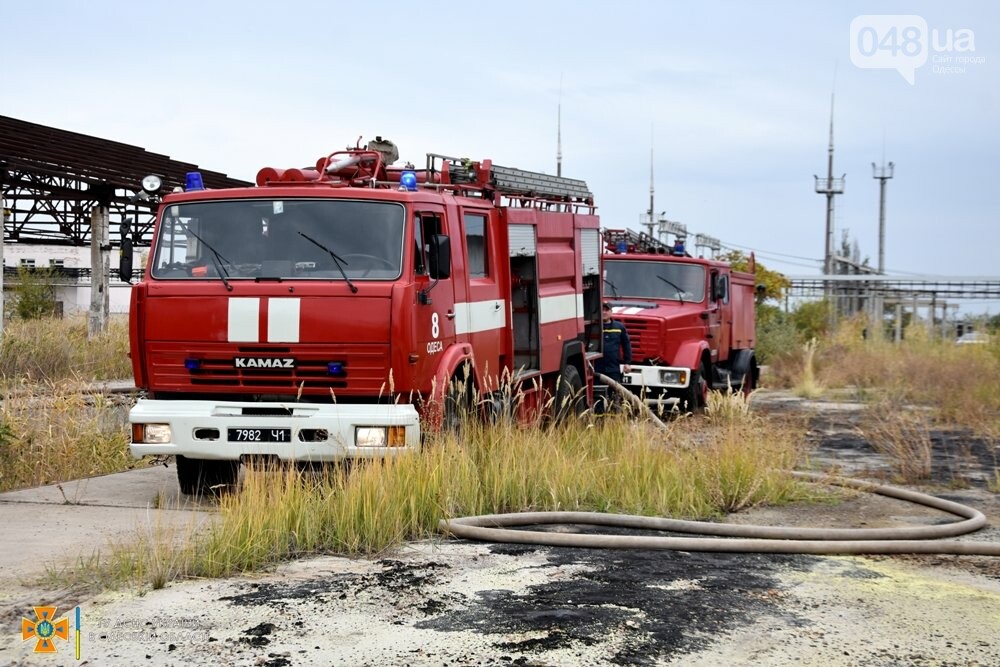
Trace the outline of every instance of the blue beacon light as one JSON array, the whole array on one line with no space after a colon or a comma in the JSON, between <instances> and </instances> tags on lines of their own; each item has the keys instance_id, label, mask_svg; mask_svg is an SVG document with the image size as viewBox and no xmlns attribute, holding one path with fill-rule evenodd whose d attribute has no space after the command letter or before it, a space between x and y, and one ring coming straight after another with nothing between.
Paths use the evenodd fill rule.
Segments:
<instances>
[{"instance_id":1,"label":"blue beacon light","mask_svg":"<svg viewBox=\"0 0 1000 667\"><path fill-rule=\"evenodd\" d=\"M408 191L417 191L417 178L415 172L407 170L401 173L400 182L401 189L404 189Z\"/></svg>"},{"instance_id":2,"label":"blue beacon light","mask_svg":"<svg viewBox=\"0 0 1000 667\"><path fill-rule=\"evenodd\" d=\"M189 191L204 190L205 188L203 182L202 175L198 171L186 172L186 180L185 191Z\"/></svg>"}]
</instances>

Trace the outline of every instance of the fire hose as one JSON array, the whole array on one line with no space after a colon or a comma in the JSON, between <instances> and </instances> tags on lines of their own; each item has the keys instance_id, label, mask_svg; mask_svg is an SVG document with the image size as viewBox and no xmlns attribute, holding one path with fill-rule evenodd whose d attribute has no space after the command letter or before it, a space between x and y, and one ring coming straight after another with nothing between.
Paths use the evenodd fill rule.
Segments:
<instances>
[{"instance_id":1,"label":"fire hose","mask_svg":"<svg viewBox=\"0 0 1000 667\"><path fill-rule=\"evenodd\" d=\"M507 513L443 519L439 522L440 531L460 538L497 542L570 547L672 550L712 552L763 553L836 555L859 554L946 554L1000 556L1000 543L940 539L968 534L987 526L986 516L972 507L914 491L847 478L802 472L788 472L796 479L854 489L900 500L951 514L963 520L926 526L878 528L822 528L743 525L594 512L562 511ZM514 530L510 527L549 524L577 524L711 536L695 537L557 533L534 530ZM634 394L606 376L598 375L598 379L610 386L629 403L647 414L658 427L665 429L666 425Z\"/></svg>"}]
</instances>

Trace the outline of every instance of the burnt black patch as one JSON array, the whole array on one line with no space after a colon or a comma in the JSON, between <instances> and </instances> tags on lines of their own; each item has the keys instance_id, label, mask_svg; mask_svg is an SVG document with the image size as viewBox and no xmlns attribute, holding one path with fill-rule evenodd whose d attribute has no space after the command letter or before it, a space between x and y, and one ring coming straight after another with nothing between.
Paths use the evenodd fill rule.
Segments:
<instances>
[{"instance_id":1,"label":"burnt black patch","mask_svg":"<svg viewBox=\"0 0 1000 667\"><path fill-rule=\"evenodd\" d=\"M977 436L969 429L941 429L929 428L926 433L930 443L930 474L924 483L953 488L988 488L994 479L994 470L1000 466L1000 450L989 440ZM860 415L826 415L815 416L811 421L808 442L813 446L812 455L815 461L839 466L850 476L867 476L898 482L894 477L893 462L889 456L879 453L870 443L862 431L864 423Z\"/></svg>"},{"instance_id":2,"label":"burnt black patch","mask_svg":"<svg viewBox=\"0 0 1000 667\"><path fill-rule=\"evenodd\" d=\"M784 569L808 570L817 559L813 557L754 554L719 554L690 552L521 547L517 545L495 545L490 550L511 554L543 552L554 575L563 567L582 565L587 569L570 577L554 577L552 582L530 586L526 591L490 590L466 601L462 607L416 623L416 627L447 631L474 631L486 636L503 636L493 644L500 651L527 654L609 642L619 648L609 659L617 665L653 665L667 657L692 652L710 645L712 635L747 625L763 614L778 614L777 574ZM512 634L525 634L529 637L519 642L506 639ZM801 621L788 616L786 623L797 624Z\"/></svg>"},{"instance_id":3,"label":"burnt black patch","mask_svg":"<svg viewBox=\"0 0 1000 667\"><path fill-rule=\"evenodd\" d=\"M284 583L251 583L247 592L219 598L238 606L267 606L273 608L285 608L303 601L311 601L318 605L327 605L333 600L344 600L357 597L369 590L375 590L380 594L399 595L403 593L417 593L436 580L438 570L447 569L447 565L434 562L418 563L404 563L397 560L386 559L377 562L384 567L379 572L364 574L340 574L332 573L322 578L288 584ZM427 599L422 602L424 613L436 613L437 606L444 607L442 601Z\"/></svg>"}]
</instances>

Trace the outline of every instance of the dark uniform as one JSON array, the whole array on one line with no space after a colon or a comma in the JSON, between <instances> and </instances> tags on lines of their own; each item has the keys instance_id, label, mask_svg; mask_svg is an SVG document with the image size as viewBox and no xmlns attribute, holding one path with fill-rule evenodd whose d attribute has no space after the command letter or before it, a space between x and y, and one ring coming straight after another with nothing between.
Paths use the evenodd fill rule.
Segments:
<instances>
[{"instance_id":1,"label":"dark uniform","mask_svg":"<svg viewBox=\"0 0 1000 667\"><path fill-rule=\"evenodd\" d=\"M620 383L622 379L621 364L632 364L632 352L628 334L622 322L613 319L603 323L603 357L595 362L594 367L596 372L607 376Z\"/></svg>"}]
</instances>

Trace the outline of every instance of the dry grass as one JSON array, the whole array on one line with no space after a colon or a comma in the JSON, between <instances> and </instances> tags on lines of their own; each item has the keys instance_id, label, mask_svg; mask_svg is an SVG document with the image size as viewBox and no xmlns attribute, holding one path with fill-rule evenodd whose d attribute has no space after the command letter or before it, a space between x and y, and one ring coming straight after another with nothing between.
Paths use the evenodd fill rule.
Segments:
<instances>
[{"instance_id":1,"label":"dry grass","mask_svg":"<svg viewBox=\"0 0 1000 667\"><path fill-rule=\"evenodd\" d=\"M817 381L814 368L815 366L815 357L818 346L817 339L812 339L803 346L801 374L799 380L795 385L793 390L796 395L807 398L814 398L822 394L823 390L821 384Z\"/></svg>"},{"instance_id":2,"label":"dry grass","mask_svg":"<svg viewBox=\"0 0 1000 667\"><path fill-rule=\"evenodd\" d=\"M0 344L0 391L3 401L0 411L0 491L63 481L124 470L145 464L134 461L128 452L127 407L119 399L92 389L91 382L132 377L128 354L128 324L125 318L111 318L106 334L88 341L86 318L78 317L65 320L53 318L7 322Z\"/></svg>"},{"instance_id":3,"label":"dry grass","mask_svg":"<svg viewBox=\"0 0 1000 667\"><path fill-rule=\"evenodd\" d=\"M77 385L33 385L23 382L18 391L5 394L0 409L0 491L17 488L35 486L124 470L147 464L133 459L128 450L127 405L115 397L99 393L80 395Z\"/></svg>"},{"instance_id":4,"label":"dry grass","mask_svg":"<svg viewBox=\"0 0 1000 667\"><path fill-rule=\"evenodd\" d=\"M898 404L888 401L881 401L870 406L866 413L861 431L875 450L885 456L893 467L900 481L910 484L930 479L932 470L932 451L931 428L928 414L910 409L901 408Z\"/></svg>"},{"instance_id":5,"label":"dry grass","mask_svg":"<svg viewBox=\"0 0 1000 667\"><path fill-rule=\"evenodd\" d=\"M26 381L41 384L125 379L132 377L128 338L128 320L123 317L112 317L104 335L88 341L86 317L80 316L66 319L48 318L29 320L16 320L5 323L3 338L0 342L0 380L5 388L19 387Z\"/></svg>"},{"instance_id":6,"label":"dry grass","mask_svg":"<svg viewBox=\"0 0 1000 667\"><path fill-rule=\"evenodd\" d=\"M157 586L167 577L224 576L260 568L298 556L323 553L377 554L407 541L435 536L439 519L453 516L529 510L583 510L711 519L759 503L778 503L803 497L803 489L781 471L794 466L800 433L787 429L777 429L737 406L715 411L708 420L678 419L665 433L646 423L607 418L591 424L585 419L557 429L522 428L514 425L466 425L461 441L453 435L432 436L420 453L306 473L293 467L247 470L240 492L221 497L219 520L201 531L192 531L186 541L146 538L125 550L118 549L104 565L80 564L81 579Z\"/></svg>"},{"instance_id":7,"label":"dry grass","mask_svg":"<svg viewBox=\"0 0 1000 667\"><path fill-rule=\"evenodd\" d=\"M987 435L991 425L1000 421L1000 336L985 345L955 345L952 340L929 339L922 327L911 327L902 343L862 338L857 321L848 321L830 337L818 342L813 350L791 351L771 366L769 376L772 385L793 387L801 395L818 394L830 389L848 389L859 399L869 401L886 401L899 405L914 404L932 407L937 424L969 427L979 434Z\"/></svg>"}]
</instances>

